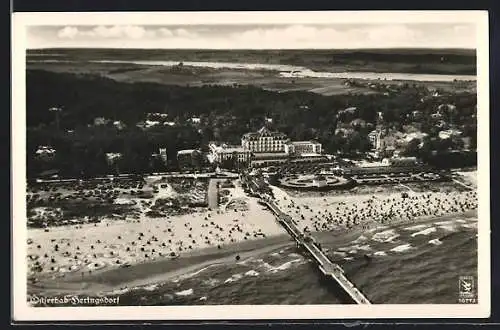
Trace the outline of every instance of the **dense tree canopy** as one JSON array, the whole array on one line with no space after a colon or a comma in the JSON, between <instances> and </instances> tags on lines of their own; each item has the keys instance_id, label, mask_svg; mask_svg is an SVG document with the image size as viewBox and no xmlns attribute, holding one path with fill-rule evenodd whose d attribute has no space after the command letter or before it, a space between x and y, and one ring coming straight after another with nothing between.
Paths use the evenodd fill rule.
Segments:
<instances>
[{"instance_id":1,"label":"dense tree canopy","mask_svg":"<svg viewBox=\"0 0 500 330\"><path fill-rule=\"evenodd\" d=\"M337 152L366 151L371 147L366 137L370 129L366 127L357 127L351 136L345 137L334 135L340 120L345 121L338 112L351 106L358 109L357 117L369 123L375 123L377 112L382 112L387 123L396 126L411 123L410 114L417 109L423 113L422 130L429 132L432 138L437 135L430 117L440 104L453 103L458 111L444 114L446 120L462 127L467 136L475 135L475 123L471 123L471 116L475 113L476 95L466 93L432 98L426 96L426 90L418 87L406 86L393 95L369 94L325 96L306 92L272 92L249 86L220 86L186 87L146 83L122 83L96 76L55 73L38 70L27 70L27 141L28 175L35 175L44 169L55 167L65 175L90 175L113 171L106 162L106 152L118 152L123 154L119 167L122 172L134 172L158 166L156 162L151 162L151 154L161 147L167 148L168 160L175 166L176 152L182 149L205 149L209 141L216 140L239 144L242 133L256 130L266 123L266 118L272 119L272 128L282 131L295 140L315 139L322 143L326 152ZM172 126L165 125L143 129L136 126L140 122L145 122L147 113L166 113L169 121L177 123ZM35 159L34 154L39 145L52 145L57 151L55 159L49 164ZM47 110L52 107L62 107L59 117L59 129L56 124L55 113ZM100 116L111 121L107 124L96 126L93 121ZM127 127L120 129L111 125L115 121L122 121ZM188 121L192 117L199 117L201 121L198 125Z\"/></svg>"}]
</instances>

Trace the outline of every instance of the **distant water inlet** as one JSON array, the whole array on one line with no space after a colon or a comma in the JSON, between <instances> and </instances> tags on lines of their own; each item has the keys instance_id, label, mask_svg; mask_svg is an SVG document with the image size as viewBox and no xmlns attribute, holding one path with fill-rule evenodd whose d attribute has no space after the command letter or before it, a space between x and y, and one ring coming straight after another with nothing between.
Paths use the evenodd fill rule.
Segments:
<instances>
[{"instance_id":1,"label":"distant water inlet","mask_svg":"<svg viewBox=\"0 0 500 330\"><path fill-rule=\"evenodd\" d=\"M255 63L216 62L190 61L183 62L175 61L147 61L149 60L137 61L109 60L100 60L98 61L90 61L96 63L127 63L141 65L176 66L181 63L186 66L211 68L216 69L234 69L278 71L280 76L287 78L309 78L340 79L395 80L426 81L453 82L451 81L476 81L476 75L456 75L434 74L402 73L387 73L365 72L336 72L314 71L305 67L288 65Z\"/></svg>"}]
</instances>

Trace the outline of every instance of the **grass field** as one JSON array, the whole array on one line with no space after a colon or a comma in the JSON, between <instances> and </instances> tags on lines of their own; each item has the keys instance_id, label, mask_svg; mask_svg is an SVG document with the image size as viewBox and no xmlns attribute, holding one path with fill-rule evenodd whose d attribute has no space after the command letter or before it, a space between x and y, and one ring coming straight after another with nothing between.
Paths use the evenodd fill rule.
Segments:
<instances>
[{"instance_id":1,"label":"grass field","mask_svg":"<svg viewBox=\"0 0 500 330\"><path fill-rule=\"evenodd\" d=\"M168 67L115 63L95 63L83 62L79 64L64 62L28 62L27 69L38 69L61 73L86 74L103 76L117 81L130 83L139 82L149 82L170 85L189 86L193 87L207 85L222 85L226 86L241 85L251 85L274 91L308 91L323 95L334 95L352 93L359 93L368 94L377 92L366 87L347 86L344 79L320 78L305 77L301 78L288 78L280 76L276 71L233 69L216 69L185 66L182 70L172 67ZM423 85L429 88L440 89L447 91L459 92L468 91L473 93L476 89L475 82L418 82L418 84Z\"/></svg>"}]
</instances>

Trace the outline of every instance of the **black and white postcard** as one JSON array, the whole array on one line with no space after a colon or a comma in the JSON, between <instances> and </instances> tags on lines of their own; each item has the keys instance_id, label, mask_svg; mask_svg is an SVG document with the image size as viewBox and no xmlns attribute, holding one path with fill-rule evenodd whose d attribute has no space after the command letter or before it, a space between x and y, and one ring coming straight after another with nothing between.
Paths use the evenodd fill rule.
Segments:
<instances>
[{"instance_id":1,"label":"black and white postcard","mask_svg":"<svg viewBox=\"0 0 500 330\"><path fill-rule=\"evenodd\" d=\"M17 13L13 15L12 141L13 169L13 316L15 320L147 320L434 318L486 317L490 314L488 13L479 11L377 12L269 12Z\"/></svg>"}]
</instances>

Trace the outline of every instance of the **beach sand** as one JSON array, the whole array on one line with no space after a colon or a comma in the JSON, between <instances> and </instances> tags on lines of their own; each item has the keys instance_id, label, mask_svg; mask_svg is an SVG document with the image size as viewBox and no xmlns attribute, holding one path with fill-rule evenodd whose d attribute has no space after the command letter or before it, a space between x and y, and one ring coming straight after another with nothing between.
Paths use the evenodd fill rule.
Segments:
<instances>
[{"instance_id":1,"label":"beach sand","mask_svg":"<svg viewBox=\"0 0 500 330\"><path fill-rule=\"evenodd\" d=\"M293 244L290 238L271 213L254 198L246 196L238 181L233 188L221 188L222 199L217 209L199 211L191 214L155 219L143 217L133 221L122 220L104 221L96 225L90 224L50 228L48 232L41 229L28 229L28 267L34 267L37 260L43 268L41 272L30 271L30 276L38 279L37 283L29 283L29 291L42 292L107 292L159 282L215 264L235 262L235 257L245 258ZM476 191L449 193L424 193L410 192L408 198L403 199L400 193L367 194L346 196L292 197L285 190L272 186L276 202L282 210L291 215L301 230L315 232L323 236L342 232L342 237L347 240L374 229L403 222L413 223L448 214L465 212L477 208ZM180 258L170 258L172 252ZM127 263L131 266L123 267Z\"/></svg>"},{"instance_id":2,"label":"beach sand","mask_svg":"<svg viewBox=\"0 0 500 330\"><path fill-rule=\"evenodd\" d=\"M143 215L137 220L104 220L100 223L75 226L62 226L46 229L28 229L28 264L30 276L39 276L43 274L49 274L54 278L65 276L70 273L77 273L83 276L104 268L118 267L128 264L180 256L207 248L222 249L231 244L284 234L284 229L277 224L273 215L253 198L247 197L237 183L234 188L225 188L227 201L216 210L204 209L194 213L164 218L148 218Z\"/></svg>"},{"instance_id":3,"label":"beach sand","mask_svg":"<svg viewBox=\"0 0 500 330\"><path fill-rule=\"evenodd\" d=\"M292 217L298 227L303 231L316 232L334 230L338 228L354 228L360 226L366 229L386 224L401 222L413 222L420 218L444 216L448 214L459 213L477 209L478 204L476 191L434 192L418 192L410 191L406 192L407 196L403 197L401 192L342 196L337 195L317 197L292 197L285 190L272 186L275 201L280 209Z\"/></svg>"}]
</instances>

